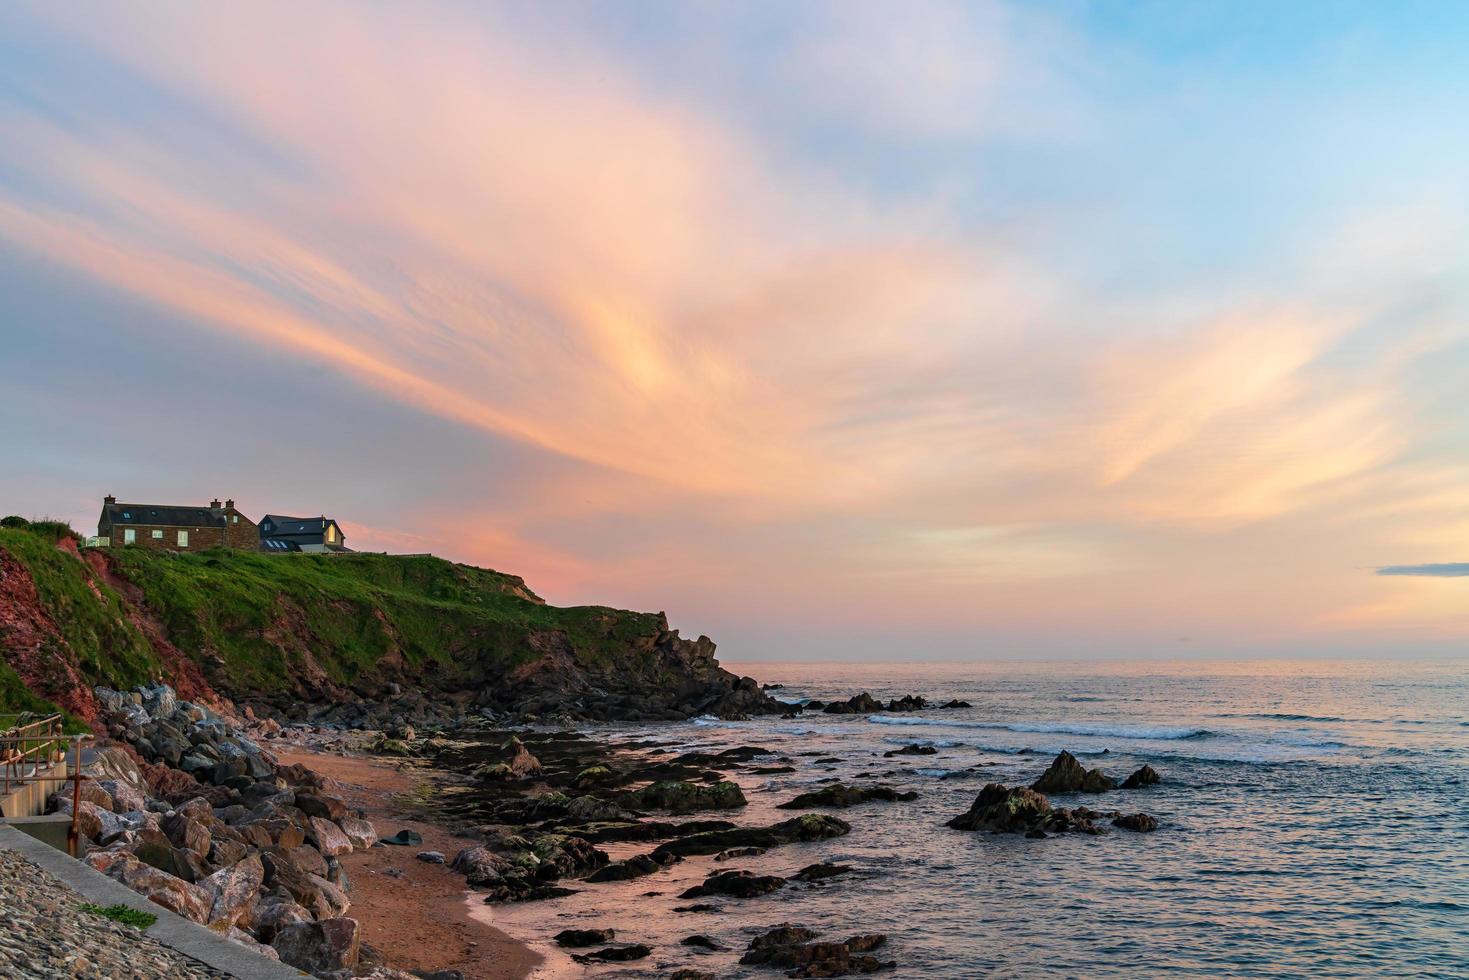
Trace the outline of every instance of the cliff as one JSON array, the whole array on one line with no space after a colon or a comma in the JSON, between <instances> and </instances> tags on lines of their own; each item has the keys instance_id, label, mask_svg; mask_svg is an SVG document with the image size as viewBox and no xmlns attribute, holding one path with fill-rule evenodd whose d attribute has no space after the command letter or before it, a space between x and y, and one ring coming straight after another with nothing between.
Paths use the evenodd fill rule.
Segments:
<instances>
[{"instance_id":1,"label":"cliff","mask_svg":"<svg viewBox=\"0 0 1469 980\"><path fill-rule=\"evenodd\" d=\"M515 576L425 556L349 555L270 555L228 550L156 554L137 549L79 550L69 528L6 518L0 532L0 711L39 710L56 704L88 724L98 717L90 689L97 684L119 689L150 681L165 680L187 698L208 703L225 698L277 714L374 725L396 718L451 717L478 709L524 715L640 720L783 710L752 682L719 668L712 640L683 640L662 615L592 606L561 608L548 605Z\"/></svg>"}]
</instances>

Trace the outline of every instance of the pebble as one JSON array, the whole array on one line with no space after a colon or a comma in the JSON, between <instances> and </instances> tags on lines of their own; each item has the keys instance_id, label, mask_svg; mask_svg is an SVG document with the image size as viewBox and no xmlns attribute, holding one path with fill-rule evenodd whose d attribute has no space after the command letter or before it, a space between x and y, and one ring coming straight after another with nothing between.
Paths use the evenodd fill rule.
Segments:
<instances>
[{"instance_id":1,"label":"pebble","mask_svg":"<svg viewBox=\"0 0 1469 980\"><path fill-rule=\"evenodd\" d=\"M17 852L0 849L0 964L0 976L8 978L85 978L91 980L190 980L194 978L227 978L227 974L213 970L136 930L80 908L86 900L44 870L29 863Z\"/></svg>"}]
</instances>

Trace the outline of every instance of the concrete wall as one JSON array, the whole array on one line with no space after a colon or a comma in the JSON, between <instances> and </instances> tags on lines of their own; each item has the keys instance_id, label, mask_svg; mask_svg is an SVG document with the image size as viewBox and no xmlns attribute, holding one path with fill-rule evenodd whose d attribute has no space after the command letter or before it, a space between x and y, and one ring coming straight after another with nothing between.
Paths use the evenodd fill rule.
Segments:
<instances>
[{"instance_id":1,"label":"concrete wall","mask_svg":"<svg viewBox=\"0 0 1469 980\"><path fill-rule=\"evenodd\" d=\"M43 772L45 781L33 780L20 787L12 787L10 794L4 794L0 788L0 816L9 819L35 816L43 813L48 796L64 784L60 781L69 775L68 763L64 759Z\"/></svg>"}]
</instances>

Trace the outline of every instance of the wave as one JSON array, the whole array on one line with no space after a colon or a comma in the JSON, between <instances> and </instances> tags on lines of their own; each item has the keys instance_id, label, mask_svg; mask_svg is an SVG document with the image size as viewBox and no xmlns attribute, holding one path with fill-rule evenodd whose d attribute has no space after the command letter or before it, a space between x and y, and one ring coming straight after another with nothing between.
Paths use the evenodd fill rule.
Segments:
<instances>
[{"instance_id":1,"label":"wave","mask_svg":"<svg viewBox=\"0 0 1469 980\"><path fill-rule=\"evenodd\" d=\"M915 738L890 736L881 738L881 741L886 744L903 745L916 745L929 746L937 748L950 748L964 746L964 742L946 739Z\"/></svg>"},{"instance_id":2,"label":"wave","mask_svg":"<svg viewBox=\"0 0 1469 980\"><path fill-rule=\"evenodd\" d=\"M1122 738L1140 740L1163 740L1167 741L1208 737L1217 734L1206 729L1170 726L1123 726L1053 723L1004 723L873 715L866 718L870 723L903 726L926 726L1009 731L1020 733L1063 734L1083 736Z\"/></svg>"},{"instance_id":3,"label":"wave","mask_svg":"<svg viewBox=\"0 0 1469 980\"><path fill-rule=\"evenodd\" d=\"M1240 718L1263 720L1302 721L1311 722L1334 723L1348 722L1345 718L1334 716L1317 716L1305 714L1287 713L1222 713L1214 717Z\"/></svg>"}]
</instances>

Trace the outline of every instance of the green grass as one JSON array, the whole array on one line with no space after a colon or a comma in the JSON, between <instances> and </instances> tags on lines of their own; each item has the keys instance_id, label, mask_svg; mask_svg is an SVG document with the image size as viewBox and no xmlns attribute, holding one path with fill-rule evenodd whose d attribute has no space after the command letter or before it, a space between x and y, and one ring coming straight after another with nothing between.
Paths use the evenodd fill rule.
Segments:
<instances>
[{"instance_id":1,"label":"green grass","mask_svg":"<svg viewBox=\"0 0 1469 980\"><path fill-rule=\"evenodd\" d=\"M90 913L104 917L144 931L157 921L157 916L151 913L138 910L122 904L116 904L104 907L91 903L85 903L80 906L81 910Z\"/></svg>"},{"instance_id":2,"label":"green grass","mask_svg":"<svg viewBox=\"0 0 1469 980\"><path fill-rule=\"evenodd\" d=\"M173 644L202 665L212 683L230 693L268 693L289 690L299 670L313 664L341 685L383 674L388 656L410 677L427 673L446 681L492 678L539 655L528 639L534 632L560 632L574 659L583 667L642 669L652 662L648 642L663 624L660 616L593 606L560 608L542 604L518 577L426 556L265 554L225 548L175 554L116 547L104 552L115 573L139 589L149 616L160 622ZM74 555L56 545L70 531L63 526L0 522L0 547L28 568L42 601L90 682L121 689L161 676L162 666L145 637L127 619L121 599ZM30 710L17 676L0 668L0 710Z\"/></svg>"},{"instance_id":3,"label":"green grass","mask_svg":"<svg viewBox=\"0 0 1469 980\"><path fill-rule=\"evenodd\" d=\"M56 674L42 690L58 690L68 682L62 669L70 649L84 675L96 683L123 689L161 675L161 665L151 646L126 617L122 600L107 585L96 578L76 555L57 547L59 540L70 535L70 529L55 522L39 522L18 526L8 519L0 524L0 548L22 564L30 574L42 606L54 622L59 639L48 636L42 649L43 661L55 665ZM27 694L11 668L0 664L0 711L44 710L27 700Z\"/></svg>"}]
</instances>

